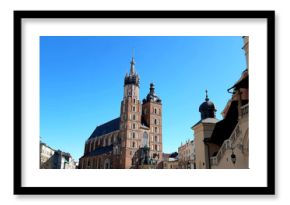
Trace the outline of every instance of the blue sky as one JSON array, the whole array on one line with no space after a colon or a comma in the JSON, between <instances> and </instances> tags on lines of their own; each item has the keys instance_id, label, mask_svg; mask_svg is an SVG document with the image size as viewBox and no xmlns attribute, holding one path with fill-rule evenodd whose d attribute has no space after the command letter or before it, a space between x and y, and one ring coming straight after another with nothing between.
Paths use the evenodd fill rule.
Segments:
<instances>
[{"instance_id":1,"label":"blue sky","mask_svg":"<svg viewBox=\"0 0 290 205\"><path fill-rule=\"evenodd\" d=\"M217 110L216 117L222 119L220 114L231 95L226 91L237 81L245 67L245 56L242 49L243 41L240 36L218 37L187 37L183 36L169 37L135 37L131 36L125 37L97 37L91 36L73 37L41 36L40 41L40 132L41 140L53 148L68 152L77 160L82 156L85 141L97 126L120 116L120 105L123 95L123 86L125 74L129 71L133 48L136 63L135 67L140 77L140 97L141 101L149 92L149 84L154 81L156 94L162 99L163 109L163 152L170 153L176 151L182 142L193 138L193 132L190 127L200 120L199 105L205 100L205 90L207 89L210 100L214 102Z\"/></svg>"}]
</instances>

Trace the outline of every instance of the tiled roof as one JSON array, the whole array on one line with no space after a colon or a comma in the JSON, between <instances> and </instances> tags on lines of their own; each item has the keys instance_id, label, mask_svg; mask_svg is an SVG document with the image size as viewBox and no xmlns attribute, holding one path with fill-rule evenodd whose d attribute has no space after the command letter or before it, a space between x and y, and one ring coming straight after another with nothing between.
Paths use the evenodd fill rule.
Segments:
<instances>
[{"instance_id":1,"label":"tiled roof","mask_svg":"<svg viewBox=\"0 0 290 205\"><path fill-rule=\"evenodd\" d=\"M104 135L120 129L120 117L105 123L99 126L97 126L89 138L90 139Z\"/></svg>"}]
</instances>

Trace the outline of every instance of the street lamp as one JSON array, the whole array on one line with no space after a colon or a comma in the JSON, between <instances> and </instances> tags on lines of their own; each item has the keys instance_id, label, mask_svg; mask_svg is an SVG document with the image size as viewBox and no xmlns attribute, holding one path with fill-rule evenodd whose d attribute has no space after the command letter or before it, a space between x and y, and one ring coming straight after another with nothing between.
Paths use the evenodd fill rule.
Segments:
<instances>
[{"instance_id":1,"label":"street lamp","mask_svg":"<svg viewBox=\"0 0 290 205\"><path fill-rule=\"evenodd\" d=\"M235 156L234 152L232 148L231 160L234 165L236 162L236 154Z\"/></svg>"}]
</instances>

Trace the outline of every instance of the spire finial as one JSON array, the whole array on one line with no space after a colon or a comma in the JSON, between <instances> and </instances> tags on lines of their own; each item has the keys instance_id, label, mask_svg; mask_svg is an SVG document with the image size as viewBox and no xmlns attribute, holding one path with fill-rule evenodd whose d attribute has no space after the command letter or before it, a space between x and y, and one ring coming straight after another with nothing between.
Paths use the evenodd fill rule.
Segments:
<instances>
[{"instance_id":1,"label":"spire finial","mask_svg":"<svg viewBox=\"0 0 290 205\"><path fill-rule=\"evenodd\" d=\"M135 74L135 69L134 64L135 66L134 55L134 49L132 49L132 59L130 63L131 65L130 70L130 74L132 74L130 75Z\"/></svg>"},{"instance_id":2,"label":"spire finial","mask_svg":"<svg viewBox=\"0 0 290 205\"><path fill-rule=\"evenodd\" d=\"M206 88L205 93L206 91L206 96L205 100L208 101L209 101L208 94L208 90Z\"/></svg>"}]
</instances>

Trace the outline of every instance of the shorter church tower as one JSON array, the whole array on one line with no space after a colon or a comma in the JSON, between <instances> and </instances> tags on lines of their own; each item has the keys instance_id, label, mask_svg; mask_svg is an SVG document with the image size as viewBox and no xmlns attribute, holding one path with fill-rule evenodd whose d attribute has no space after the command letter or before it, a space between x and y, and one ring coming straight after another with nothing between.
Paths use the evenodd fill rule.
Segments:
<instances>
[{"instance_id":1,"label":"shorter church tower","mask_svg":"<svg viewBox=\"0 0 290 205\"><path fill-rule=\"evenodd\" d=\"M150 90L147 96L143 101L142 108L142 123L150 129L149 132L149 139L150 157L158 162L162 160L162 106L161 99L156 95L154 85L152 82L150 85Z\"/></svg>"}]
</instances>

